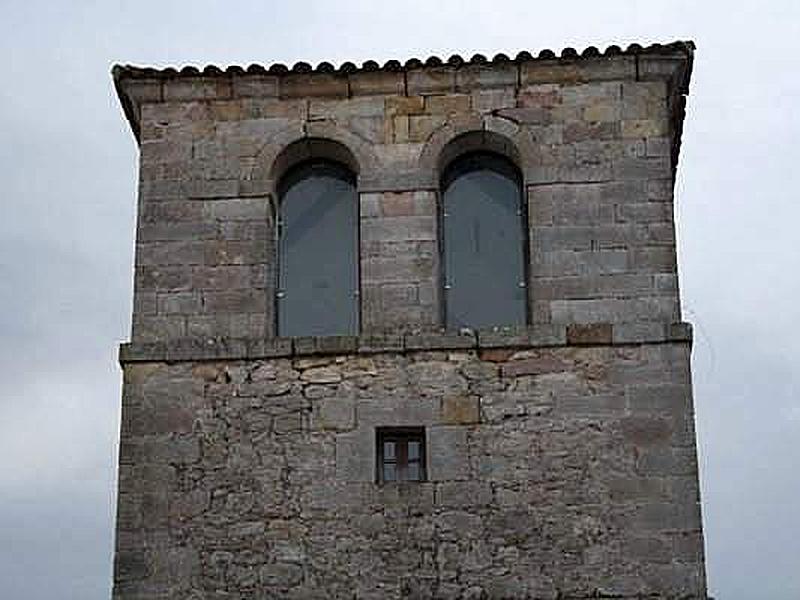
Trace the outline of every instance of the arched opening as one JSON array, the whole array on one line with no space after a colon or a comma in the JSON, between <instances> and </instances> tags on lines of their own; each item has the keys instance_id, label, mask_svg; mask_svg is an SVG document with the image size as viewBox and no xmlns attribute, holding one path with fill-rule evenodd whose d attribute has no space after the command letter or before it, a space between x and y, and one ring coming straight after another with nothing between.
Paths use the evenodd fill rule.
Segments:
<instances>
[{"instance_id":1,"label":"arched opening","mask_svg":"<svg viewBox=\"0 0 800 600\"><path fill-rule=\"evenodd\" d=\"M441 238L443 259L444 321L449 329L518 325L527 323L526 250L526 217L522 189L522 179L516 165L502 155L484 150L476 150L462 154L446 165L441 178Z\"/></svg>"},{"instance_id":2,"label":"arched opening","mask_svg":"<svg viewBox=\"0 0 800 600\"><path fill-rule=\"evenodd\" d=\"M281 178L278 187L278 270L277 317L278 335L286 336L354 335L359 330L358 281L358 202L355 173L345 164L325 158L310 158L288 169Z\"/></svg>"},{"instance_id":3,"label":"arched opening","mask_svg":"<svg viewBox=\"0 0 800 600\"><path fill-rule=\"evenodd\" d=\"M360 164L356 157L349 147L342 143L331 139L312 137L305 137L293 141L283 148L276 156L269 169L269 178L273 181L280 183L289 172L302 163L321 160L340 164L358 177Z\"/></svg>"}]
</instances>

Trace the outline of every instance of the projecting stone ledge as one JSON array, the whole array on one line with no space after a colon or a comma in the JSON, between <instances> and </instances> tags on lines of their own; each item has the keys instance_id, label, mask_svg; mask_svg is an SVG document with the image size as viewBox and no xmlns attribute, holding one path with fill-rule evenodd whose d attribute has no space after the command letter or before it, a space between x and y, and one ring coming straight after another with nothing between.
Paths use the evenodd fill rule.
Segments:
<instances>
[{"instance_id":1,"label":"projecting stone ledge","mask_svg":"<svg viewBox=\"0 0 800 600\"><path fill-rule=\"evenodd\" d=\"M692 342L692 325L684 322L674 323L645 322L641 323L542 325L518 328L499 328L487 330L466 330L461 333L434 332L410 334L370 334L359 336L327 336L265 339L195 338L159 343L124 343L120 345L119 363L162 361L170 362L200 360L239 360L353 353L365 354L435 350L485 350L569 346L652 344L675 342Z\"/></svg>"}]
</instances>

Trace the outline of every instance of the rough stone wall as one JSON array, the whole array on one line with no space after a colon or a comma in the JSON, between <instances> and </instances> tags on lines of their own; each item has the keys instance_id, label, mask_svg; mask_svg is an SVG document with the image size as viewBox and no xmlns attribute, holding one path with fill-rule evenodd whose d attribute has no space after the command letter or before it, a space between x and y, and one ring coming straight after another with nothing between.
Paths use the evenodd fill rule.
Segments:
<instances>
[{"instance_id":1,"label":"rough stone wall","mask_svg":"<svg viewBox=\"0 0 800 600\"><path fill-rule=\"evenodd\" d=\"M358 176L361 210L361 301L364 331L425 330L441 325L437 211L437 199L444 158L491 143L490 149L506 154L521 170L529 208L529 323L680 321L672 208L673 167L677 140L676 109L682 96L678 82L686 68L686 56L625 56L454 67L428 67L398 72L325 73L124 79L124 97L135 103L141 151L133 341L150 342L209 337L260 337L274 335L275 191L286 149L321 139L343 145Z\"/></svg>"},{"instance_id":2,"label":"rough stone wall","mask_svg":"<svg viewBox=\"0 0 800 600\"><path fill-rule=\"evenodd\" d=\"M133 362L126 365L120 469L120 504L115 599L172 598L537 598L705 598L701 531L689 369L689 342L674 340L640 344L568 345L540 347L289 355L281 358L192 362ZM375 426L421 425L426 427L430 479L424 483L375 485ZM591 341L591 327L571 341Z\"/></svg>"}]
</instances>

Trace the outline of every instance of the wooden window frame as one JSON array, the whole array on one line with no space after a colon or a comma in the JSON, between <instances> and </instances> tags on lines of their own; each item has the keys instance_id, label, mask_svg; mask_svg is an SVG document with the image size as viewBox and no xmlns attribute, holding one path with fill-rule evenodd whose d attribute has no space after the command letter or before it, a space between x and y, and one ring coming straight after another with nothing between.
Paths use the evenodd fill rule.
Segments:
<instances>
[{"instance_id":1,"label":"wooden window frame","mask_svg":"<svg viewBox=\"0 0 800 600\"><path fill-rule=\"evenodd\" d=\"M424 427L381 427L376 429L376 481L380 484L405 483L417 483L427 481L427 464L426 433ZM419 442L419 457L415 459L408 459L408 447L410 442ZM395 442L395 458L388 458L385 454L385 442ZM415 479L407 478L409 464L417 464L419 469L419 477ZM385 466L390 464L395 465L395 479L385 479Z\"/></svg>"}]
</instances>

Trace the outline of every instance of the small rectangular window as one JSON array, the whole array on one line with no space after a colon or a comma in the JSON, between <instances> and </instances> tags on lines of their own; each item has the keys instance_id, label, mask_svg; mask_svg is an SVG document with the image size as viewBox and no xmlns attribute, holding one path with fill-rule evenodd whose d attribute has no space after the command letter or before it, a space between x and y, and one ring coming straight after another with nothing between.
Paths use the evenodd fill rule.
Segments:
<instances>
[{"instance_id":1,"label":"small rectangular window","mask_svg":"<svg viewBox=\"0 0 800 600\"><path fill-rule=\"evenodd\" d=\"M377 435L377 478L379 483L399 481L426 481L425 463L426 459L425 446L425 429L420 427L399 427L397 428L377 428Z\"/></svg>"}]
</instances>

